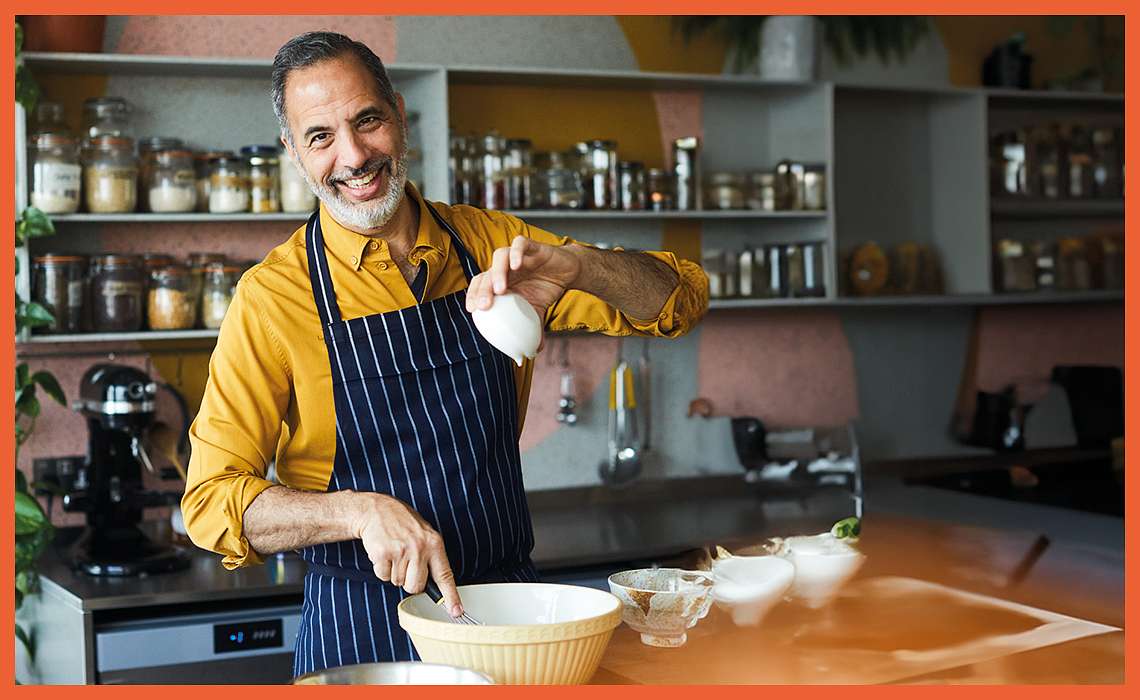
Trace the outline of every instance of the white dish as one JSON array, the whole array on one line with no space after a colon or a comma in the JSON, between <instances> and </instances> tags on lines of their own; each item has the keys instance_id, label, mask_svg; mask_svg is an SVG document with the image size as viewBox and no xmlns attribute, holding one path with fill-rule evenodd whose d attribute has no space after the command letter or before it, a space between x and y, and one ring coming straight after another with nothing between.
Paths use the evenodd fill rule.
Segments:
<instances>
[{"instance_id":1,"label":"white dish","mask_svg":"<svg viewBox=\"0 0 1140 700\"><path fill-rule=\"evenodd\" d=\"M790 587L795 577L795 568L788 560L775 556L734 556L729 558L713 560L712 570L715 580L712 596L718 607L729 613L734 623L739 626L751 626L759 624L769 611L779 602Z\"/></svg>"},{"instance_id":2,"label":"white dish","mask_svg":"<svg viewBox=\"0 0 1140 700\"><path fill-rule=\"evenodd\" d=\"M811 608L820 608L827 604L845 583L854 576L865 560L864 554L828 533L812 536L797 536L784 539L780 554L794 565L795 575L790 592L791 596L802 600Z\"/></svg>"}]
</instances>

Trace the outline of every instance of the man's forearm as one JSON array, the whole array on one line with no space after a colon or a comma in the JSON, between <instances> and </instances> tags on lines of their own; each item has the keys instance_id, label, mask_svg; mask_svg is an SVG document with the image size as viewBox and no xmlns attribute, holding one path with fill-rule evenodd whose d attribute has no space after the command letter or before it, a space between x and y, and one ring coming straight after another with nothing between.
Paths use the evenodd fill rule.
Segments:
<instances>
[{"instance_id":1,"label":"man's forearm","mask_svg":"<svg viewBox=\"0 0 1140 700\"><path fill-rule=\"evenodd\" d=\"M667 264L645 253L596 249L584 246L575 246L575 252L580 256L582 265L580 277L573 287L598 297L631 318L639 320L648 320L658 315L679 282L678 274Z\"/></svg>"},{"instance_id":2,"label":"man's forearm","mask_svg":"<svg viewBox=\"0 0 1140 700\"><path fill-rule=\"evenodd\" d=\"M308 546L350 540L359 536L352 530L355 525L356 494L350 490L324 493L298 491L281 486L274 486L260 493L248 506L242 520L242 530L251 547L261 555L300 549Z\"/></svg>"}]
</instances>

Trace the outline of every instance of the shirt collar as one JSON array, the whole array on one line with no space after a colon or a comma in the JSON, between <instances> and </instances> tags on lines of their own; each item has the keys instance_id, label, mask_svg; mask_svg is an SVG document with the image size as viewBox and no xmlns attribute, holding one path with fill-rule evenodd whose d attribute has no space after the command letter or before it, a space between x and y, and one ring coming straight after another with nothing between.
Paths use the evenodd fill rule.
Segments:
<instances>
[{"instance_id":1,"label":"shirt collar","mask_svg":"<svg viewBox=\"0 0 1140 700\"><path fill-rule=\"evenodd\" d=\"M391 259L386 241L365 236L348 229L336 222L323 203L320 207L320 220L326 248L343 263L358 270L366 254ZM417 265L422 260L427 260L430 264L445 260L450 251L451 241L449 234L440 226L428 210L426 202L413 184L409 182L405 188L405 196L418 206L420 213L416 240L409 254ZM377 251L368 251L368 244L377 239L381 245Z\"/></svg>"}]
</instances>

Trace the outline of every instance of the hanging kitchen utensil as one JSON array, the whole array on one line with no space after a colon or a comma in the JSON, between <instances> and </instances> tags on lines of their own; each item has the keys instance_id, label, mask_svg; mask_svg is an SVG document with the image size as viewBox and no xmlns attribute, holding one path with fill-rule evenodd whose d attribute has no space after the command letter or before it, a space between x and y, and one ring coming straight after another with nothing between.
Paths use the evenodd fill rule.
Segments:
<instances>
[{"instance_id":1,"label":"hanging kitchen utensil","mask_svg":"<svg viewBox=\"0 0 1140 700\"><path fill-rule=\"evenodd\" d=\"M568 426L576 425L578 418L576 410L574 375L569 362L569 340L562 339L559 356L560 378L560 394L558 410L555 420Z\"/></svg>"},{"instance_id":2,"label":"hanging kitchen utensil","mask_svg":"<svg viewBox=\"0 0 1140 700\"><path fill-rule=\"evenodd\" d=\"M649 355L649 339L643 339L641 354L638 360L637 378L640 383L639 389L641 408L641 448L644 453L648 453L651 449L652 416L651 393L651 367Z\"/></svg>"}]
</instances>

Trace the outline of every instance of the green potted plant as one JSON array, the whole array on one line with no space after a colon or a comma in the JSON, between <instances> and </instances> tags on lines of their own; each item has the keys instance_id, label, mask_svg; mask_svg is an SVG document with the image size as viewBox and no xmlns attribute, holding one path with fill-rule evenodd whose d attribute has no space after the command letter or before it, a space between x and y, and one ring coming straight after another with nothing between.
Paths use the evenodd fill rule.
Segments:
<instances>
[{"instance_id":1,"label":"green potted plant","mask_svg":"<svg viewBox=\"0 0 1140 700\"><path fill-rule=\"evenodd\" d=\"M56 378L48 371L32 372L27 363L19 363L15 369L15 608L18 615L26 597L37 590L36 562L51 540L53 529L49 518L34 495L33 488L19 468L19 450L31 435L41 410L38 389L57 402L66 406L65 396ZM55 234L50 217L34 207L27 207L20 213L15 225L15 247L22 248L31 238ZM17 293L15 300L15 331L17 339L27 330L51 324L54 319L49 309L33 301L21 299ZM20 61L22 32L16 24L17 98L17 118L33 109L39 93L38 87ZM34 659L34 637L20 624L18 616L14 631L29 660ZM18 275L20 258L17 254L15 262Z\"/></svg>"},{"instance_id":2,"label":"green potted plant","mask_svg":"<svg viewBox=\"0 0 1140 700\"><path fill-rule=\"evenodd\" d=\"M724 39L732 57L732 68L739 73L754 66L763 77L776 80L815 80L818 76L820 36L839 64L848 64L853 56L862 58L872 51L885 63L894 57L901 61L913 51L920 39L929 32L929 23L926 17L877 15L857 16L828 15L820 16L764 16L760 15L710 16L682 16L674 18L674 26L686 41L709 32L718 34Z\"/></svg>"}]
</instances>

